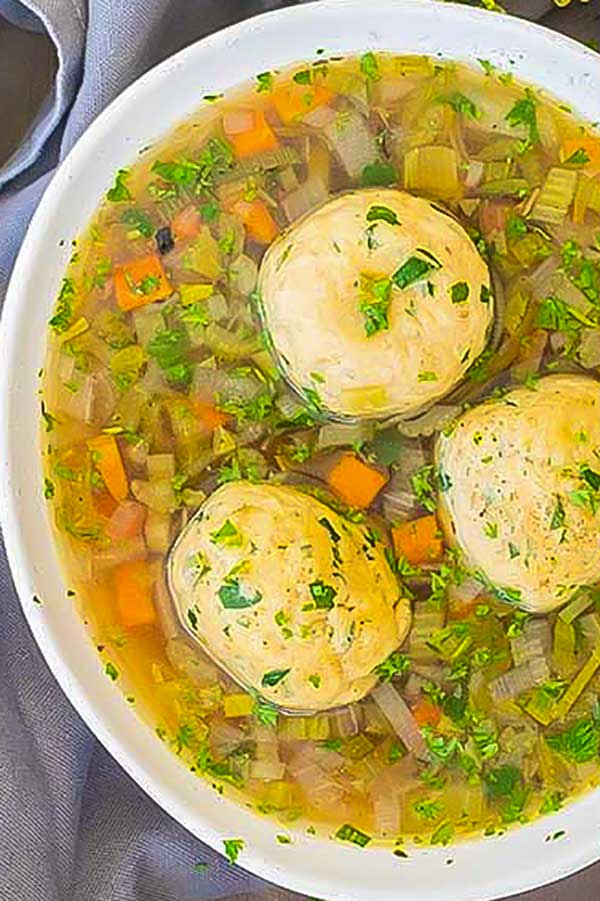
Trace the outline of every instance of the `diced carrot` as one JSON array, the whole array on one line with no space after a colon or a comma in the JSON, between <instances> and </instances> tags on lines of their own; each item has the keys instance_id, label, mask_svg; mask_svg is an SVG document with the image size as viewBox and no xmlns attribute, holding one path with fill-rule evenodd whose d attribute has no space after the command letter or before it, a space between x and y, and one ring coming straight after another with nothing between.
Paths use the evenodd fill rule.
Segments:
<instances>
[{"instance_id":1,"label":"diced carrot","mask_svg":"<svg viewBox=\"0 0 600 901\"><path fill-rule=\"evenodd\" d=\"M178 212L171 221L171 230L172 234L175 239L190 239L196 237L202 229L202 218L197 208L193 205L189 205Z\"/></svg>"},{"instance_id":2,"label":"diced carrot","mask_svg":"<svg viewBox=\"0 0 600 901\"><path fill-rule=\"evenodd\" d=\"M300 85L294 84L276 89L273 93L272 97L276 112L283 123L288 124L307 114L316 108L329 102L333 95L331 91L324 86L316 85Z\"/></svg>"},{"instance_id":3,"label":"diced carrot","mask_svg":"<svg viewBox=\"0 0 600 901\"><path fill-rule=\"evenodd\" d=\"M589 176L593 176L600 173L600 139L592 137L586 137L582 136L581 138L572 138L565 140L562 146L560 156L562 162L566 162L575 154L579 151L583 151L589 160L581 165L581 169Z\"/></svg>"},{"instance_id":4,"label":"diced carrot","mask_svg":"<svg viewBox=\"0 0 600 901\"><path fill-rule=\"evenodd\" d=\"M191 405L194 413L211 431L226 424L229 418L227 414L217 409L213 404L200 400L194 400Z\"/></svg>"},{"instance_id":5,"label":"diced carrot","mask_svg":"<svg viewBox=\"0 0 600 901\"><path fill-rule=\"evenodd\" d=\"M153 624L156 620L156 614L152 594L153 590L151 572L148 562L144 560L130 560L114 568L113 575L117 607L121 624L126 628L132 628Z\"/></svg>"},{"instance_id":6,"label":"diced carrot","mask_svg":"<svg viewBox=\"0 0 600 901\"><path fill-rule=\"evenodd\" d=\"M278 234L279 229L264 201L257 199L251 201L240 200L233 207L232 211L242 222L246 228L250 237L259 243L270 244Z\"/></svg>"},{"instance_id":7,"label":"diced carrot","mask_svg":"<svg viewBox=\"0 0 600 901\"><path fill-rule=\"evenodd\" d=\"M106 531L107 536L113 541L139 538L142 534L146 516L146 508L141 504L131 500L125 500L120 502L114 511L107 526Z\"/></svg>"},{"instance_id":8,"label":"diced carrot","mask_svg":"<svg viewBox=\"0 0 600 901\"><path fill-rule=\"evenodd\" d=\"M104 482L107 489L115 500L122 501L129 495L128 482L120 451L114 435L100 435L87 441L89 449L93 456L93 461Z\"/></svg>"},{"instance_id":9,"label":"diced carrot","mask_svg":"<svg viewBox=\"0 0 600 901\"><path fill-rule=\"evenodd\" d=\"M276 149L279 145L277 137L266 120L264 112L260 110L254 113L254 123L252 127L245 131L230 133L227 136L234 149L236 157L240 158L249 157L269 150Z\"/></svg>"},{"instance_id":10,"label":"diced carrot","mask_svg":"<svg viewBox=\"0 0 600 901\"><path fill-rule=\"evenodd\" d=\"M375 497L389 479L377 469L362 462L358 457L351 453L346 453L338 461L329 472L327 480L331 488L340 498L343 502L352 507L367 508Z\"/></svg>"},{"instance_id":11,"label":"diced carrot","mask_svg":"<svg viewBox=\"0 0 600 901\"><path fill-rule=\"evenodd\" d=\"M397 556L404 557L412 566L441 560L443 555L443 543L435 515L428 515L417 519L406 522L392 529L392 534L394 546Z\"/></svg>"},{"instance_id":12,"label":"diced carrot","mask_svg":"<svg viewBox=\"0 0 600 901\"><path fill-rule=\"evenodd\" d=\"M161 261L157 255L151 254L131 261L115 268L114 283L117 302L120 308L124 310L129 310L164 299L172 293L172 288Z\"/></svg>"},{"instance_id":13,"label":"diced carrot","mask_svg":"<svg viewBox=\"0 0 600 901\"><path fill-rule=\"evenodd\" d=\"M421 696L417 702L411 707L411 711L416 721L419 726L437 726L440 721L442 712L440 707L425 697Z\"/></svg>"}]
</instances>

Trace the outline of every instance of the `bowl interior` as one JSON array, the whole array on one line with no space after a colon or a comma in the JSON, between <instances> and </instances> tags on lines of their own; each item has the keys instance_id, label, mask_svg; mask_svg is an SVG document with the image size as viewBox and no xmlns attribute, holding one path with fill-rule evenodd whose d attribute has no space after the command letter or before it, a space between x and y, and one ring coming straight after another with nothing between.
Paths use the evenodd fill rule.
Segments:
<instances>
[{"instance_id":1,"label":"bowl interior","mask_svg":"<svg viewBox=\"0 0 600 901\"><path fill-rule=\"evenodd\" d=\"M143 77L107 109L86 132L54 178L34 218L15 267L4 310L0 336L4 375L0 389L0 512L11 567L23 609L49 665L69 698L101 741L139 784L163 807L194 834L221 851L223 838L240 837L246 842L238 863L259 875L311 896L361 901L401 901L421 897L433 901L482 901L507 895L557 879L598 859L597 829L600 825L600 797L595 791L558 814L496 838L465 842L453 847L415 849L406 860L394 857L390 850L361 850L297 833L291 845L279 845L275 837L282 827L234 805L186 770L139 719L104 674L95 650L66 595L43 498L39 445L39 405L37 373L44 360L46 323L70 252L70 241L83 230L118 168L132 163L137 153L198 107L203 95L225 91L259 72L313 57L318 47L335 54L378 49L472 61L483 58L554 94L588 119L600 121L600 57L572 41L521 21L456 5L417 0L324 0L245 21L183 51ZM548 842L548 837L560 830L566 833L560 841ZM44 599L41 607L32 602L34 593Z\"/></svg>"}]
</instances>

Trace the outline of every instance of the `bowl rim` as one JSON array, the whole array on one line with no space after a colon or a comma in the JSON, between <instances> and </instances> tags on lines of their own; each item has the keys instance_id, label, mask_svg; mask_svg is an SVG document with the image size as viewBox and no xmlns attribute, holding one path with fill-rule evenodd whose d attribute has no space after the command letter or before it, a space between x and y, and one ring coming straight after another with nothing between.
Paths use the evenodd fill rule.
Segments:
<instances>
[{"instance_id":1,"label":"bowl rim","mask_svg":"<svg viewBox=\"0 0 600 901\"><path fill-rule=\"evenodd\" d=\"M492 845L481 838L462 842L451 849L424 849L414 852L413 862L395 869L393 881L382 851L372 850L368 859L379 864L364 875L364 852L320 839L296 839L305 863L299 869L288 855L290 846L267 848L262 837L283 831L275 821L265 821L225 800L221 814L209 802L206 784L190 793L200 800L197 808L190 805L181 788L176 788L171 752L154 741L156 748L147 746L148 730L112 687L110 714L103 713L103 703L91 696L89 686L94 686L101 669L71 667L63 658L51 615L31 602L41 571L26 541L33 526L25 525L25 507L40 513L41 478L39 459L36 480L24 475L12 431L20 432L20 420L27 420L17 400L22 396L33 402L32 377L24 375L19 342L27 334L25 304L31 272L40 267L55 213L83 161L107 140L113 126L138 97L148 97L178 71L192 70L194 60L221 52L231 52L236 44L287 33L286 58L290 63L306 58L306 51L295 55L293 33L353 17L368 29L348 52L385 48L385 39L379 34L373 16L406 14L424 37L427 29L457 31L473 27L473 34L487 32L492 24L504 59L509 59L511 46L536 45L565 56L581 74L581 79L567 78L566 93L580 97L587 84L585 69L591 70L600 82L600 57L576 41L524 20L496 15L454 3L441 4L434 0L373 0L365 12L363 0L321 0L315 3L275 10L238 23L195 42L142 75L105 108L82 135L56 171L35 212L13 269L0 322L0 357L8 367L8 376L0 382L0 519L10 568L21 606L43 657L71 704L123 769L170 815L201 840L223 854L222 839L235 830L221 826L236 814L262 835L254 848L249 841L239 864L259 876L308 895L362 901L409 901L421 890L405 881L419 858L421 868L443 867L450 853L469 859L473 883L465 884L467 865L458 877L446 866L447 883L426 888L428 901L453 901L459 884L462 901L475 901L503 897L552 882L599 859L600 851L593 829L600 824L598 789L571 804L564 813L526 826L495 840L494 848L505 848L500 856L486 853ZM541 835L575 818L579 822L580 840L554 844L551 859L537 860L533 852L519 868L507 864L512 850L527 845L524 833ZM133 738L123 737L118 729L135 721L141 726ZM316 859L328 855L336 860L323 867ZM497 859L494 872L488 873L484 862ZM378 883L378 868L384 869L387 883ZM524 64L521 58L514 64L519 75ZM52 304L55 290L45 289ZM211 807L210 815L202 812L203 804ZM56 555L54 545L47 552Z\"/></svg>"}]
</instances>

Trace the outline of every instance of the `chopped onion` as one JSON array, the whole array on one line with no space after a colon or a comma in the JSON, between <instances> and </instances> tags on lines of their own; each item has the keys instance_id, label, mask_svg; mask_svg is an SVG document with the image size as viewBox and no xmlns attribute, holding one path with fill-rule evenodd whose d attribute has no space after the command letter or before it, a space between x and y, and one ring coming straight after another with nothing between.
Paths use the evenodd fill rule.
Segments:
<instances>
[{"instance_id":1,"label":"chopped onion","mask_svg":"<svg viewBox=\"0 0 600 901\"><path fill-rule=\"evenodd\" d=\"M373 801L373 812L376 832L382 836L387 836L398 835L400 828L400 806L398 796L387 789L374 796Z\"/></svg>"},{"instance_id":2,"label":"chopped onion","mask_svg":"<svg viewBox=\"0 0 600 901\"><path fill-rule=\"evenodd\" d=\"M286 195L282 202L282 206L289 222L293 222L311 210L325 202L329 196L327 187L324 181L320 177L315 175L310 177L297 188Z\"/></svg>"},{"instance_id":3,"label":"chopped onion","mask_svg":"<svg viewBox=\"0 0 600 901\"><path fill-rule=\"evenodd\" d=\"M328 775L312 760L303 752L294 756L290 761L288 767L290 772L299 784L311 803L320 808L328 807L339 804L343 797L343 788Z\"/></svg>"},{"instance_id":4,"label":"chopped onion","mask_svg":"<svg viewBox=\"0 0 600 901\"><path fill-rule=\"evenodd\" d=\"M151 553L162 554L167 552L171 543L171 515L167 512L164 513L148 510L144 527L144 535L148 549Z\"/></svg>"},{"instance_id":5,"label":"chopped onion","mask_svg":"<svg viewBox=\"0 0 600 901\"><path fill-rule=\"evenodd\" d=\"M390 683L379 683L372 692L372 696L395 731L401 739L409 752L419 759L426 759L428 755L428 750L418 725L408 706L400 695Z\"/></svg>"},{"instance_id":6,"label":"chopped onion","mask_svg":"<svg viewBox=\"0 0 600 901\"><path fill-rule=\"evenodd\" d=\"M250 774L252 778L267 782L281 780L285 773L286 767L284 763L277 758L273 757L258 757L251 762L250 769Z\"/></svg>"},{"instance_id":7,"label":"chopped onion","mask_svg":"<svg viewBox=\"0 0 600 901\"><path fill-rule=\"evenodd\" d=\"M75 391L70 390L63 382L59 385L56 407L57 415L64 416L82 422L91 422L93 418L94 388L94 376L89 373L77 387Z\"/></svg>"},{"instance_id":8,"label":"chopped onion","mask_svg":"<svg viewBox=\"0 0 600 901\"><path fill-rule=\"evenodd\" d=\"M468 166L464 182L466 190L469 191L479 187L483 179L485 166L485 162L478 160L470 160Z\"/></svg>"},{"instance_id":9,"label":"chopped onion","mask_svg":"<svg viewBox=\"0 0 600 901\"><path fill-rule=\"evenodd\" d=\"M491 695L496 702L511 700L549 678L550 670L545 657L538 656L497 677L489 683L489 690Z\"/></svg>"},{"instance_id":10,"label":"chopped onion","mask_svg":"<svg viewBox=\"0 0 600 901\"><path fill-rule=\"evenodd\" d=\"M209 742L212 751L218 759L228 756L231 753L246 740L246 735L243 730L227 722L220 720L211 723Z\"/></svg>"},{"instance_id":11,"label":"chopped onion","mask_svg":"<svg viewBox=\"0 0 600 901\"><path fill-rule=\"evenodd\" d=\"M483 593L483 587L480 581L473 577L467 577L458 585L451 583L448 588L448 597L450 602L453 602L459 606L469 604Z\"/></svg>"},{"instance_id":12,"label":"chopped onion","mask_svg":"<svg viewBox=\"0 0 600 901\"><path fill-rule=\"evenodd\" d=\"M166 645L165 652L169 661L174 668L189 678L195 685L203 687L214 684L217 680L218 672L216 666L205 656L197 645L193 645L186 637L171 637Z\"/></svg>"},{"instance_id":13,"label":"chopped onion","mask_svg":"<svg viewBox=\"0 0 600 901\"><path fill-rule=\"evenodd\" d=\"M343 423L331 422L324 425L320 428L317 443L319 450L329 447L350 446L364 443L372 440L374 428L372 423L365 420L354 423Z\"/></svg>"},{"instance_id":14,"label":"chopped onion","mask_svg":"<svg viewBox=\"0 0 600 901\"><path fill-rule=\"evenodd\" d=\"M373 163L378 157L378 150L373 136L363 115L355 109L350 109L339 111L326 106L322 106L305 117L305 121L311 126L322 131L331 147L351 179L358 179L366 166Z\"/></svg>"},{"instance_id":15,"label":"chopped onion","mask_svg":"<svg viewBox=\"0 0 600 901\"><path fill-rule=\"evenodd\" d=\"M142 539L135 539L133 540L120 542L105 550L99 550L94 552L92 564L95 573L99 574L120 564L128 561L142 558L146 556L147 551L145 543Z\"/></svg>"},{"instance_id":16,"label":"chopped onion","mask_svg":"<svg viewBox=\"0 0 600 901\"><path fill-rule=\"evenodd\" d=\"M255 261L245 254L242 254L232 262L229 270L233 285L238 292L245 296L250 294L256 286L258 274L258 268Z\"/></svg>"},{"instance_id":17,"label":"chopped onion","mask_svg":"<svg viewBox=\"0 0 600 901\"><path fill-rule=\"evenodd\" d=\"M112 515L106 528L106 535L113 541L117 541L129 538L138 534L141 530L146 517L146 509L143 505L131 500L124 500L119 503Z\"/></svg>"},{"instance_id":18,"label":"chopped onion","mask_svg":"<svg viewBox=\"0 0 600 901\"><path fill-rule=\"evenodd\" d=\"M349 705L342 708L334 713L334 723L337 734L342 738L349 738L356 735L361 731L363 720L361 708L356 705Z\"/></svg>"}]
</instances>

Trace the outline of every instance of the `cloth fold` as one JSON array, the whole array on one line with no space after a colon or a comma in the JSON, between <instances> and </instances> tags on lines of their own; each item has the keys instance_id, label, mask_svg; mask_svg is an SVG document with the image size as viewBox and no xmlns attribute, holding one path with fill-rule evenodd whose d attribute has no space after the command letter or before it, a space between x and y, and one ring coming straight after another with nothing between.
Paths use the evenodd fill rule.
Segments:
<instances>
[{"instance_id":1,"label":"cloth fold","mask_svg":"<svg viewBox=\"0 0 600 901\"><path fill-rule=\"evenodd\" d=\"M202 899L253 901L291 901L300 897L267 884L235 867L199 842L163 812L131 780L96 741L63 694L42 659L22 615L12 584L4 552L0 545L0 901L198 901ZM58 162L99 112L136 77L171 53L212 31L261 11L287 4L282 0L0 0L0 14L19 28L46 32L55 45L58 63L57 79L23 142L0 171L0 220L4 226L0 246L0 307L6 290L9 274L29 220ZM522 897L521 901L597 901L600 870L593 868L569 882L570 890L555 887ZM550 0L522 0L523 12L535 4L544 12Z\"/></svg>"}]
</instances>

